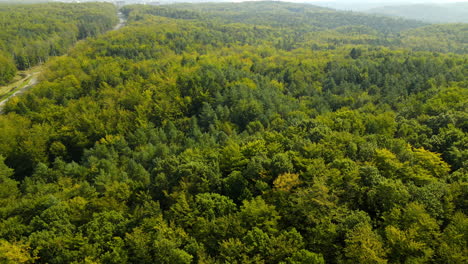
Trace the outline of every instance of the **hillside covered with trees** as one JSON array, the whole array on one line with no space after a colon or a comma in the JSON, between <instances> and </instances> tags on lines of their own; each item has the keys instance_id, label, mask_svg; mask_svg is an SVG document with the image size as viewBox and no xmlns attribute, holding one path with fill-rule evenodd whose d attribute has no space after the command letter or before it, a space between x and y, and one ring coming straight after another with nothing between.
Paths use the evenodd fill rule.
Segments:
<instances>
[{"instance_id":1,"label":"hillside covered with trees","mask_svg":"<svg viewBox=\"0 0 468 264\"><path fill-rule=\"evenodd\" d=\"M63 55L77 40L97 35L111 29L117 22L115 5L104 3L69 4L54 3L52 4L16 5L0 3L0 85L8 82L13 78L17 70L24 70L43 62L47 61L49 57Z\"/></svg>"},{"instance_id":2,"label":"hillside covered with trees","mask_svg":"<svg viewBox=\"0 0 468 264\"><path fill-rule=\"evenodd\" d=\"M463 263L468 259L467 248L468 82L468 57L464 40L456 36L467 24L453 25L446 49L434 50L440 43L430 38L416 46L428 27L420 22L333 11L305 5L274 2L182 5L155 7L133 5L122 10L128 17L128 25L119 30L80 42L64 56L50 60L39 84L23 96L11 99L0 116L0 262L13 263L324 263Z\"/></svg>"},{"instance_id":3,"label":"hillside covered with trees","mask_svg":"<svg viewBox=\"0 0 468 264\"><path fill-rule=\"evenodd\" d=\"M372 13L406 18L409 19L414 19L432 23L468 23L468 2L459 1L454 3L422 4L392 5L375 8L373 8L367 11L368 13Z\"/></svg>"}]
</instances>

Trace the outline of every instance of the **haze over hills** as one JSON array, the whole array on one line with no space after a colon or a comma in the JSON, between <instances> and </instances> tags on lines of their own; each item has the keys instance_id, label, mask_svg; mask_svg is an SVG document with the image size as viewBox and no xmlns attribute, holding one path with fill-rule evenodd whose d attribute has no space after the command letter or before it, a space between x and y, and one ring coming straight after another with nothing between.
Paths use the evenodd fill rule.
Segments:
<instances>
[{"instance_id":1,"label":"haze over hills","mask_svg":"<svg viewBox=\"0 0 468 264\"><path fill-rule=\"evenodd\" d=\"M441 5L457 3L468 2L467 0L446 0L448 1L440 0L411 0L407 1L399 0L392 1L388 0L366 1L367 0L320 0L316 1L312 0L306 0L302 1L298 0L297 2L301 2L310 3L331 8L342 10L365 11L376 8L379 8L389 6L419 5L425 4L426 5Z\"/></svg>"},{"instance_id":2,"label":"haze over hills","mask_svg":"<svg viewBox=\"0 0 468 264\"><path fill-rule=\"evenodd\" d=\"M219 3L178 4L167 6L171 8L188 10L200 13L202 13L204 18L216 18L225 20L230 23L243 23L270 26L274 26L279 24L292 26L303 25L314 31L328 29L335 29L341 27L363 26L377 31L382 34L395 33L412 28L424 26L427 24L418 21L406 20L370 15L362 13L345 12L308 4L294 4L281 2L257 1L255 2L246 2L241 4Z\"/></svg>"},{"instance_id":3,"label":"haze over hills","mask_svg":"<svg viewBox=\"0 0 468 264\"><path fill-rule=\"evenodd\" d=\"M445 1L432 0L394 1L383 0L377 1L355 0L348 1L342 0L292 0L291 2L301 3L341 10L355 11L364 12L372 14L400 17L408 19L412 19L432 23L468 23L468 1L463 0ZM160 5L179 3L214 3L237 2L250 2L239 0L161 0L157 1L145 0L124 0L125 4L162 4ZM0 3L33 3L56 2L117 2L109 0L0 0Z\"/></svg>"},{"instance_id":4,"label":"haze over hills","mask_svg":"<svg viewBox=\"0 0 468 264\"><path fill-rule=\"evenodd\" d=\"M463 3L439 4L417 4L411 5L391 6L387 6L375 8L371 9L366 12L378 14L394 16L401 17L435 23L468 23L468 2Z\"/></svg>"}]
</instances>

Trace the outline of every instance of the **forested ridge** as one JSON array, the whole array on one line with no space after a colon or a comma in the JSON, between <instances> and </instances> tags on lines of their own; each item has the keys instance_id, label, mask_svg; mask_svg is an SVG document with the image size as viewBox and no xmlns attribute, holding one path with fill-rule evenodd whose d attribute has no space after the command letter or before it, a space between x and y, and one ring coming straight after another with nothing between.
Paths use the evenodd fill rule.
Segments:
<instances>
[{"instance_id":1,"label":"forested ridge","mask_svg":"<svg viewBox=\"0 0 468 264\"><path fill-rule=\"evenodd\" d=\"M467 198L468 122L467 57L464 40L454 36L466 28L466 24L444 25L449 45L437 52L440 43L431 39L416 45L426 28L438 30L419 22L388 19L380 25L373 23L378 17L338 12L291 3L262 2L258 3L182 5L155 7L133 5L122 9L129 19L126 27L79 43L64 56L51 59L39 85L23 96L10 99L0 117L0 260L6 263L412 263L463 263L467 261ZM332 13L331 22L320 24L312 19L315 11ZM414 46L403 42L410 37Z\"/></svg>"},{"instance_id":2,"label":"forested ridge","mask_svg":"<svg viewBox=\"0 0 468 264\"><path fill-rule=\"evenodd\" d=\"M116 10L114 5L106 3L66 4L61 3L18 5L0 3L0 84L5 84L13 78L17 70L24 70L43 62L47 61L49 57L63 55L77 40L98 35L110 29L117 23Z\"/></svg>"},{"instance_id":3,"label":"forested ridge","mask_svg":"<svg viewBox=\"0 0 468 264\"><path fill-rule=\"evenodd\" d=\"M365 12L394 16L410 18L433 23L461 23L459 22L468 23L468 2L457 1L452 3L449 2L432 4L431 3L423 4L395 5L380 7L371 9Z\"/></svg>"}]
</instances>

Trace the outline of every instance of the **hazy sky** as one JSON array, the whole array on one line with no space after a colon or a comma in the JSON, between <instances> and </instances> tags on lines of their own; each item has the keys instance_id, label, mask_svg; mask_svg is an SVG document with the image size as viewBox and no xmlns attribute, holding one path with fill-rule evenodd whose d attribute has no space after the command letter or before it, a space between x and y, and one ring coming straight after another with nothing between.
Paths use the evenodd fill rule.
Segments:
<instances>
[{"instance_id":1,"label":"hazy sky","mask_svg":"<svg viewBox=\"0 0 468 264\"><path fill-rule=\"evenodd\" d=\"M303 0L300 2L335 2L346 3L359 2L372 3L370 4L379 3L429 3L439 3L468 2L468 0L406 0L408 1L400 0L393 1L391 0ZM293 1L301 1L299 0L290 0Z\"/></svg>"},{"instance_id":2,"label":"hazy sky","mask_svg":"<svg viewBox=\"0 0 468 264\"><path fill-rule=\"evenodd\" d=\"M290 2L302 2L302 3L306 2L310 3L317 2L328 2L344 4L361 3L380 5L384 4L389 5L395 5L420 3L421 4L428 3L426 4L433 3L441 3L439 4L447 3L464 2L468 2L468 0L285 0L283 1Z\"/></svg>"},{"instance_id":3,"label":"hazy sky","mask_svg":"<svg viewBox=\"0 0 468 264\"><path fill-rule=\"evenodd\" d=\"M306 3L315 4L328 7L341 9L352 10L367 10L371 8L386 6L404 5L417 4L447 4L451 3L462 2L467 3L468 0L287 0L285 1L300 3Z\"/></svg>"},{"instance_id":4,"label":"hazy sky","mask_svg":"<svg viewBox=\"0 0 468 264\"><path fill-rule=\"evenodd\" d=\"M464 2L468 2L468 0L279 0L285 2L308 3L327 3L331 4L347 6L351 6L355 3L377 6L390 5L396 5L413 4L417 3L421 4L428 3L441 3L439 4L447 3ZM158 0L161 2L233 2L256 1L266 1L264 0ZM154 0L123 0L129 2L139 2L152 1ZM107 2L116 0L81 0L82 2L95 1L105 1ZM0 0L0 2L15 2L15 0ZM70 2L73 0L48 0L51 1L59 1ZM34 2L34 0L20 0L23 2L27 1L30 2ZM46 0L39 0L42 1L48 1Z\"/></svg>"}]
</instances>

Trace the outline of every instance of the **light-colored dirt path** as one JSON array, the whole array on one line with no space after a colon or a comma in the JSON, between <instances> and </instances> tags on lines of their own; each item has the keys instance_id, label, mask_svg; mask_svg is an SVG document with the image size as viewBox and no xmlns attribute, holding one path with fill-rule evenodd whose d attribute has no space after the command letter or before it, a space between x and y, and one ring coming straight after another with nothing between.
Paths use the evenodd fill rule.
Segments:
<instances>
[{"instance_id":1,"label":"light-colored dirt path","mask_svg":"<svg viewBox=\"0 0 468 264\"><path fill-rule=\"evenodd\" d=\"M9 85L0 88L1 89L5 90L5 92L1 95L6 95L10 93L12 93L5 98L3 98L0 102L0 113L2 113L4 106L8 100L23 93L38 83L38 75L42 72L41 70L41 66L36 66L38 67L35 67L30 71L21 79Z\"/></svg>"},{"instance_id":2,"label":"light-colored dirt path","mask_svg":"<svg viewBox=\"0 0 468 264\"><path fill-rule=\"evenodd\" d=\"M0 115L3 113L3 109L5 105L10 99L14 97L22 94L31 88L38 83L38 76L42 71L39 65L31 70L22 74L27 74L19 80L13 83L6 86L0 87L0 98L4 95L8 94L14 91L14 92L5 98L0 99ZM119 11L117 14L119 19L119 23L111 30L113 31L118 30L126 25L127 20L123 14Z\"/></svg>"},{"instance_id":3,"label":"light-colored dirt path","mask_svg":"<svg viewBox=\"0 0 468 264\"><path fill-rule=\"evenodd\" d=\"M118 30L124 26L125 26L127 21L125 17L122 12L118 12L119 23L113 28L113 31Z\"/></svg>"}]
</instances>

